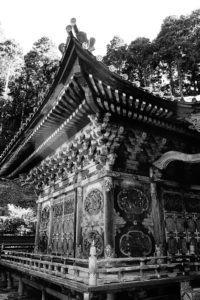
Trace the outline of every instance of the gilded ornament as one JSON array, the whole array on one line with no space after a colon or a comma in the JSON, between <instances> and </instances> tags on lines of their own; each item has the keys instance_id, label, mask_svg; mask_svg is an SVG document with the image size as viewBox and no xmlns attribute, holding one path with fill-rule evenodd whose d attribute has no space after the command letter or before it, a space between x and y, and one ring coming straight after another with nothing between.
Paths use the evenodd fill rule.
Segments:
<instances>
[{"instance_id":1,"label":"gilded ornament","mask_svg":"<svg viewBox=\"0 0 200 300\"><path fill-rule=\"evenodd\" d=\"M106 192L112 191L111 190L113 186L112 181L112 179L108 178L110 179L105 179L103 183L104 189Z\"/></svg>"}]
</instances>

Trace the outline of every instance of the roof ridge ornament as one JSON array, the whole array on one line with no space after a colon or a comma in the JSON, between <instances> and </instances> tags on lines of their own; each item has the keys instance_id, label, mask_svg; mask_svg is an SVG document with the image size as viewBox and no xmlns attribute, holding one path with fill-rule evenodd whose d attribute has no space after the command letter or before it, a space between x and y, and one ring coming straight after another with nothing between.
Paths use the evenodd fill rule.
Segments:
<instances>
[{"instance_id":1,"label":"roof ridge ornament","mask_svg":"<svg viewBox=\"0 0 200 300\"><path fill-rule=\"evenodd\" d=\"M95 50L94 46L96 41L94 37L92 37L89 39L87 38L87 34L84 32L79 30L76 23L76 18L72 18L71 21L71 25L68 25L66 28L67 33L70 35L72 35L71 34L75 36L77 40L81 43L83 48L91 52Z\"/></svg>"}]
</instances>

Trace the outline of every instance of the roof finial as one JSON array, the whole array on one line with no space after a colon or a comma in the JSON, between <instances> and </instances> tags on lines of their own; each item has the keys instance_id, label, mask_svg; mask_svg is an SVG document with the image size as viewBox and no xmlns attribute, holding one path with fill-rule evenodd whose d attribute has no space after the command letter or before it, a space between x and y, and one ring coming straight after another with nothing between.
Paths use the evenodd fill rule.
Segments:
<instances>
[{"instance_id":1,"label":"roof finial","mask_svg":"<svg viewBox=\"0 0 200 300\"><path fill-rule=\"evenodd\" d=\"M88 41L87 34L85 32L81 31L79 31L79 30L76 23L76 18L72 18L71 21L71 28L72 28L77 39L82 45L84 49L86 49L90 51L93 51L95 49L94 46L95 42L95 38L91 37Z\"/></svg>"}]
</instances>

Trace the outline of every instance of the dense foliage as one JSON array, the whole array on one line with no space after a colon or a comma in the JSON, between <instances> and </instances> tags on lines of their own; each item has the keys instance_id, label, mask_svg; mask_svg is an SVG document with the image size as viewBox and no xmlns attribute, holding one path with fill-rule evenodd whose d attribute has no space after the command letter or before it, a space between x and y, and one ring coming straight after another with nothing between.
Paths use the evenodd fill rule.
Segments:
<instances>
[{"instance_id":1,"label":"dense foliage","mask_svg":"<svg viewBox=\"0 0 200 300\"><path fill-rule=\"evenodd\" d=\"M166 96L182 98L188 95L196 95L200 93L200 10L196 10L189 15L177 17L173 16L168 17L164 20L159 33L155 40L151 41L149 39L142 37L136 39L127 46L120 38L115 36L107 47L107 52L104 57L104 61L108 66L112 64L120 75L127 74L130 81L141 87L147 87L151 91L160 93Z\"/></svg>"},{"instance_id":2,"label":"dense foliage","mask_svg":"<svg viewBox=\"0 0 200 300\"><path fill-rule=\"evenodd\" d=\"M58 66L59 58L57 49L51 40L47 37L43 37L35 42L31 50L24 56L20 47L15 41L3 39L0 43L0 152L2 151L11 138L28 116L38 104L41 99L43 99L51 84Z\"/></svg>"}]
</instances>

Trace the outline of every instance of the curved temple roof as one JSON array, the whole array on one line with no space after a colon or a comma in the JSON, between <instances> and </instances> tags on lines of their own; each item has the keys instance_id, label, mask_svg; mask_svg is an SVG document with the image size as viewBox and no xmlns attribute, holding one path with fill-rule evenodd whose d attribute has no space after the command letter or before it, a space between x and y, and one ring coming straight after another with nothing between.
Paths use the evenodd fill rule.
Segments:
<instances>
[{"instance_id":1,"label":"curved temple roof","mask_svg":"<svg viewBox=\"0 0 200 300\"><path fill-rule=\"evenodd\" d=\"M121 120L125 122L132 122L135 124L141 124L150 128L154 127L161 129L188 136L200 140L200 134L196 131L191 129L191 124L187 121L187 117L194 113L199 112L200 107L198 103L185 103L163 99L135 86L130 82L121 78L120 76L112 72L101 62L86 49L83 48L81 43L70 32L61 63L53 84L43 101L20 129L0 157L0 176L12 178L28 170L54 151L59 146L73 137L76 132L80 131L83 127L89 123L88 115L98 113L110 113L115 120Z\"/></svg>"}]
</instances>

